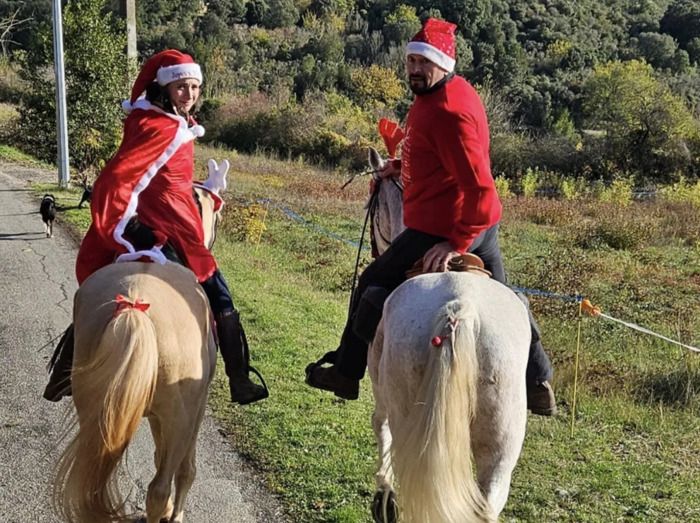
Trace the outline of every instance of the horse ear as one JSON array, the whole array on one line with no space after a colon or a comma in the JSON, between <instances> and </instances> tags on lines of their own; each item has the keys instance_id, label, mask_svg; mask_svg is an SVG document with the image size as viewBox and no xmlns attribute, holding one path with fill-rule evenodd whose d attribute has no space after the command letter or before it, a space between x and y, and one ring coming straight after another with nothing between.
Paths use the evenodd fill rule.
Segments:
<instances>
[{"instance_id":1,"label":"horse ear","mask_svg":"<svg viewBox=\"0 0 700 523\"><path fill-rule=\"evenodd\" d=\"M381 156L379 152L373 147L368 147L368 161L371 168L375 171L380 171L386 166L386 162Z\"/></svg>"}]
</instances>

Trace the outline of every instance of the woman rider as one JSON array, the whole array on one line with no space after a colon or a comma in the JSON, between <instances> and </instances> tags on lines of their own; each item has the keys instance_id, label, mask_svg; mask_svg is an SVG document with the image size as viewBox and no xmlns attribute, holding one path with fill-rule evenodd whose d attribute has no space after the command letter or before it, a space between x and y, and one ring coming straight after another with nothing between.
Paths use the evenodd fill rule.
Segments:
<instances>
[{"instance_id":1,"label":"woman rider","mask_svg":"<svg viewBox=\"0 0 700 523\"><path fill-rule=\"evenodd\" d=\"M114 261L133 260L149 257L158 263L166 262L161 249L166 240L186 266L191 269L204 289L215 317L219 344L229 382L232 401L243 405L268 397L267 389L250 381L247 347L239 316L233 304L230 292L213 256L204 245L202 220L193 195L194 139L203 135L204 129L195 123L190 113L199 97L202 75L199 65L188 55L176 50L166 50L155 55L145 62L133 86L130 100L123 104L129 115L125 120L123 138L119 149L94 182L91 204L92 224L81 244L76 265L76 273L79 284L100 268ZM59 344L60 353L43 396L56 402L68 393L73 347L71 326Z\"/></svg>"}]
</instances>

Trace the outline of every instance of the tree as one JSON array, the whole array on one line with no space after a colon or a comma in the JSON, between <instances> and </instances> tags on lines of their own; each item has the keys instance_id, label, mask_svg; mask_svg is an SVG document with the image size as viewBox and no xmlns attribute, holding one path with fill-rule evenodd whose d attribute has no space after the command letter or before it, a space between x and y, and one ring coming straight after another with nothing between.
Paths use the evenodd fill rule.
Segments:
<instances>
[{"instance_id":1,"label":"tree","mask_svg":"<svg viewBox=\"0 0 700 523\"><path fill-rule=\"evenodd\" d=\"M687 142L697 136L697 124L681 98L673 94L667 84L657 79L651 66L643 61L634 60L627 62L613 61L597 67L585 86L584 108L591 124L605 131L605 138L611 158L616 161L619 169L626 171L638 170L642 175L662 181L689 160L687 156Z\"/></svg>"},{"instance_id":2,"label":"tree","mask_svg":"<svg viewBox=\"0 0 700 523\"><path fill-rule=\"evenodd\" d=\"M640 57L655 68L673 68L674 64L674 59L677 49L677 45L673 38L669 35L650 32L642 32L637 37L632 39L632 44L638 51Z\"/></svg>"},{"instance_id":3,"label":"tree","mask_svg":"<svg viewBox=\"0 0 700 523\"><path fill-rule=\"evenodd\" d=\"M124 54L126 41L124 27L110 14L103 14L104 0L74 0L67 4L64 14L64 50L70 155L71 163L81 171L99 167L114 151L120 139L122 112L119 103L127 96L127 61ZM23 98L20 110L20 133L25 146L42 159L52 162L56 160L55 88L52 71L53 58L51 28L46 23L36 35L35 52L27 55L22 74L33 88Z\"/></svg>"},{"instance_id":4,"label":"tree","mask_svg":"<svg viewBox=\"0 0 700 523\"><path fill-rule=\"evenodd\" d=\"M392 109L405 93L404 83L400 80L392 70L374 64L367 68L363 67L353 68L350 73L351 87L354 99L358 105L365 109L374 110L381 110L387 108Z\"/></svg>"},{"instance_id":5,"label":"tree","mask_svg":"<svg viewBox=\"0 0 700 523\"><path fill-rule=\"evenodd\" d=\"M675 0L669 6L661 21L660 25L661 31L670 35L678 42L681 47L685 47L693 38L700 37L700 4L695 0Z\"/></svg>"}]
</instances>

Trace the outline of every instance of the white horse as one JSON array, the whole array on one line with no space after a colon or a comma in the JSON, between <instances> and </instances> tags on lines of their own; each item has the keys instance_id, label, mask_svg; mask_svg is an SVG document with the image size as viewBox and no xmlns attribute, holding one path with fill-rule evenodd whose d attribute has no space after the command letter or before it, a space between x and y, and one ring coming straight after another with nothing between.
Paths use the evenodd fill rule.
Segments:
<instances>
[{"instance_id":1,"label":"white horse","mask_svg":"<svg viewBox=\"0 0 700 523\"><path fill-rule=\"evenodd\" d=\"M526 307L512 291L495 280L469 272L427 274L410 279L398 287L385 302L382 319L369 349L368 365L376 404L372 421L379 452L379 468L375 478L378 491L373 506L373 518L380 523L392 523L400 519L407 523L467 523L497 520L507 501L512 473L520 454L525 434L527 411L525 376L531 334ZM388 180L382 180L374 219L375 229L393 239L403 228L397 224L396 212L401 210L400 191ZM369 157L374 171L382 170L383 162L375 150ZM397 497L394 493L394 474L397 481ZM476 464L476 479L471 461Z\"/></svg>"},{"instance_id":2,"label":"white horse","mask_svg":"<svg viewBox=\"0 0 700 523\"><path fill-rule=\"evenodd\" d=\"M186 496L194 480L196 441L216 363L216 348L212 330L213 321L205 293L190 270L175 263L160 264L130 261L109 265L97 271L84 282L76 293L74 303L75 352L72 376L72 390L79 426L77 433L60 458L54 488L54 506L62 519L74 523L103 523L126 520L123 501L118 491L115 472L143 416L148 418L155 445L156 474L148 487L146 506L146 523L182 523ZM219 217L218 206L221 202L218 192L225 187L225 179L211 179L195 189L202 212L206 246L211 247ZM174 503L171 494L173 481L175 485Z\"/></svg>"}]
</instances>

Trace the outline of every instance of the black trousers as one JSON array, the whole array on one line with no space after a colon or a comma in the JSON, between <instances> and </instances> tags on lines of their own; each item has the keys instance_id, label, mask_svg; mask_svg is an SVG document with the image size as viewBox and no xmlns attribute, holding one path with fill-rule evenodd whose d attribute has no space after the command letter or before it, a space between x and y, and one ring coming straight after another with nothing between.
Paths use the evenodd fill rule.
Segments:
<instances>
[{"instance_id":1,"label":"black trousers","mask_svg":"<svg viewBox=\"0 0 700 523\"><path fill-rule=\"evenodd\" d=\"M335 358L335 364L338 371L346 377L360 380L364 375L367 363L368 344L354 332L353 325L363 293L371 286L381 287L391 292L406 280L405 272L433 246L444 241L444 238L409 229L407 229L394 240L389 248L377 258L363 271L351 300L349 314ZM506 276L498 239L498 223L479 235L468 250L483 260L485 268L491 272L495 280L506 285ZM541 344L539 329L528 308L532 333L532 338L526 375L526 380L529 385L551 380L553 372L551 364ZM376 330L377 324L371 327ZM527 305L527 300L521 297Z\"/></svg>"}]
</instances>

